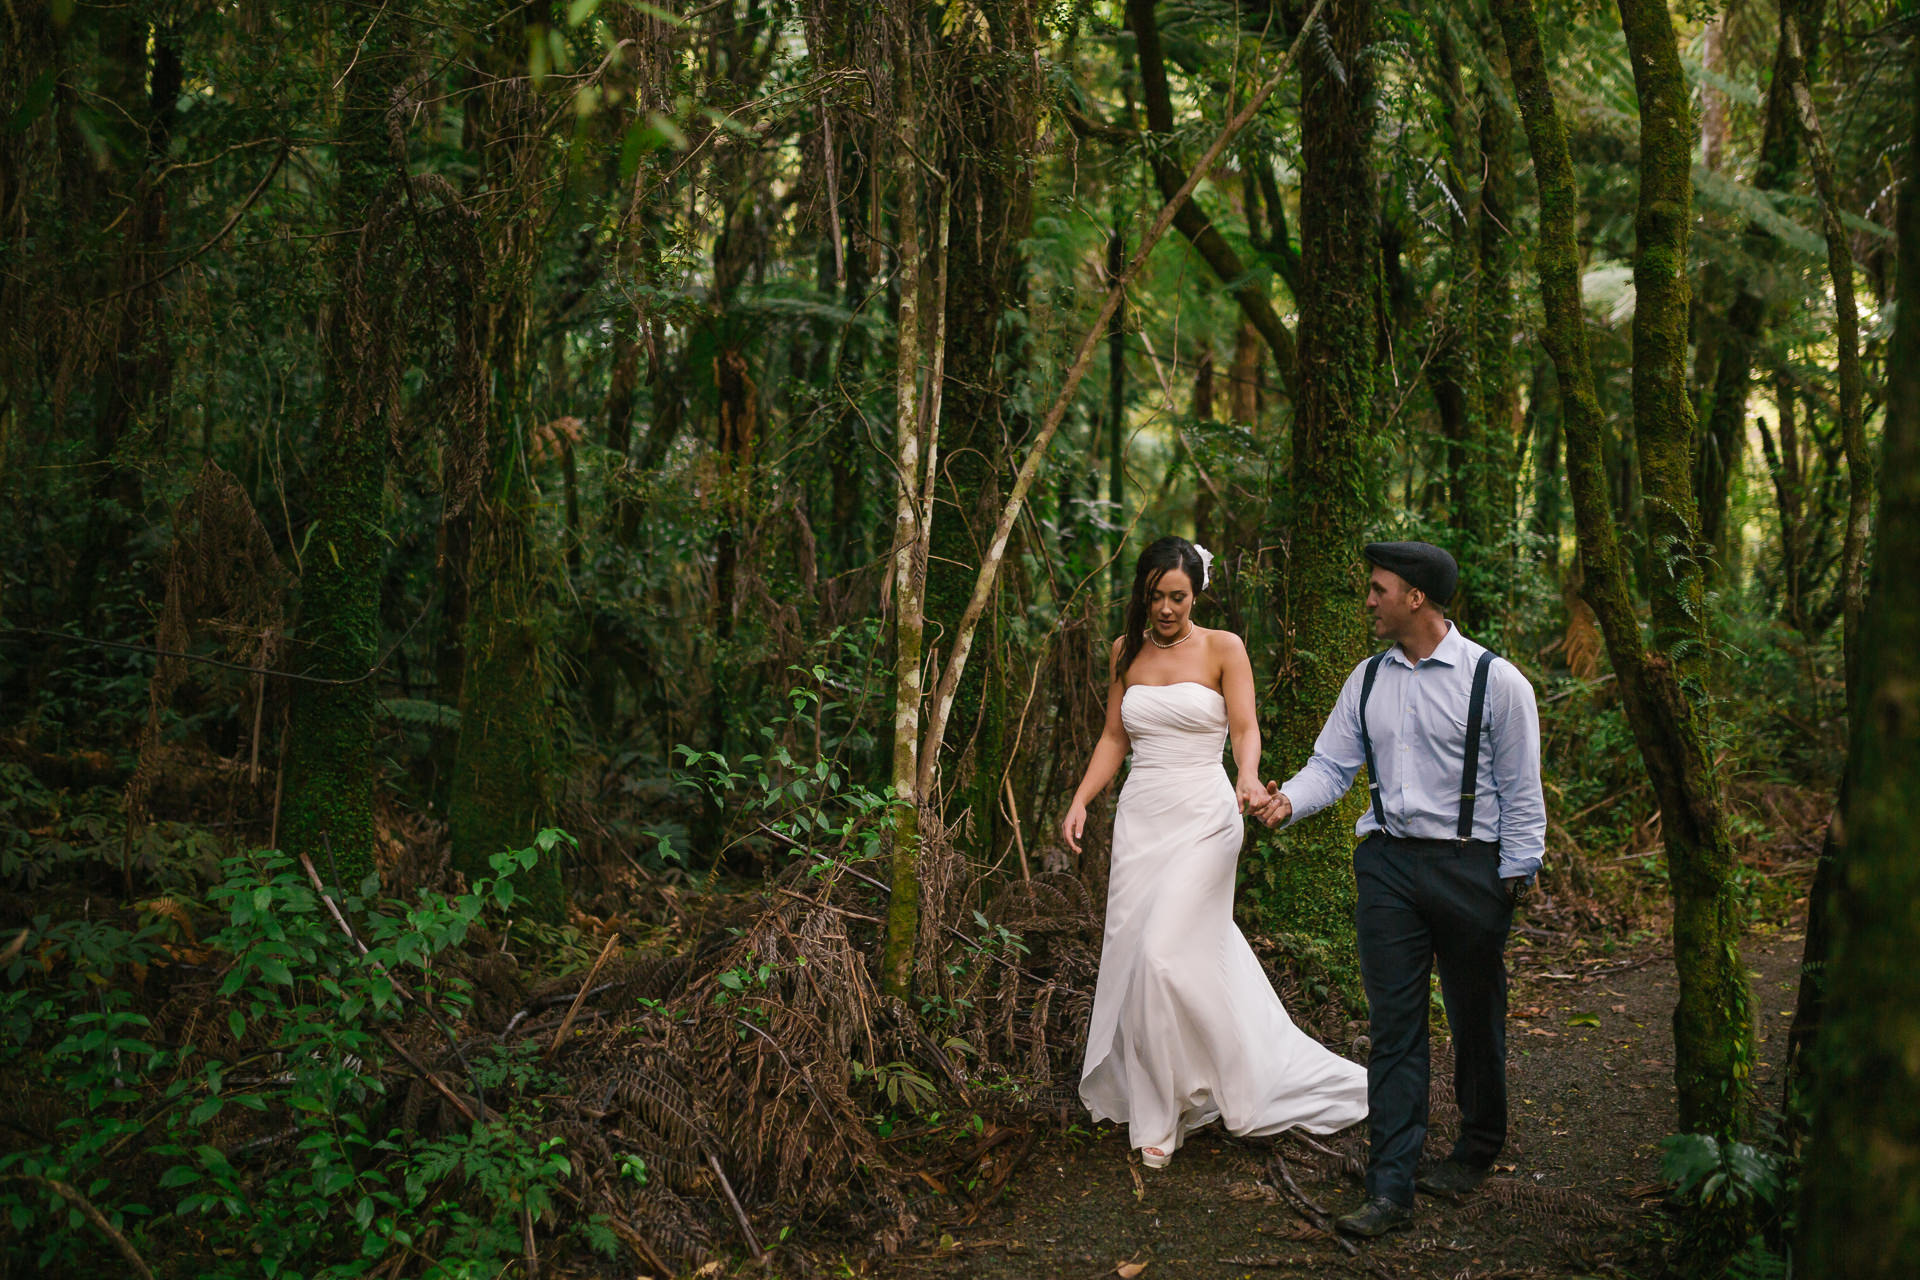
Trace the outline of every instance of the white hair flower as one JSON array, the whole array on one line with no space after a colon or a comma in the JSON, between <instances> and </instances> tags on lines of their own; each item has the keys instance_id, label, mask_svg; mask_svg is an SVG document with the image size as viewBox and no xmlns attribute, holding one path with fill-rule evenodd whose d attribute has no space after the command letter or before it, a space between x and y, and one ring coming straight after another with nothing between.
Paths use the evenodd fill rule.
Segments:
<instances>
[{"instance_id":1,"label":"white hair flower","mask_svg":"<svg viewBox=\"0 0 1920 1280\"><path fill-rule=\"evenodd\" d=\"M1194 547L1202 562L1202 581L1199 588L1204 590L1210 582L1213 553L1199 543L1193 543Z\"/></svg>"}]
</instances>

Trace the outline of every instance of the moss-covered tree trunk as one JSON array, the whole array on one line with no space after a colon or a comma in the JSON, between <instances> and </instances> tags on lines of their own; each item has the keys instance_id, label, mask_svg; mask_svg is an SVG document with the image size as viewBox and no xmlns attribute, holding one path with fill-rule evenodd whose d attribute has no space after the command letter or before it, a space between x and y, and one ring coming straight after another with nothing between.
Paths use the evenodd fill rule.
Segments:
<instances>
[{"instance_id":1,"label":"moss-covered tree trunk","mask_svg":"<svg viewBox=\"0 0 1920 1280\"><path fill-rule=\"evenodd\" d=\"M974 8L981 21L962 24L947 37L952 128L947 131L945 165L951 212L940 466L935 483L925 602L927 618L948 635L965 610L1001 501L999 477L1027 430L1012 390L1023 361L1028 268L1024 242L1032 235L1033 149L1038 116L1031 6L1023 0L987 0ZM991 637L957 690L941 767L950 810L971 810L976 852L998 849L1001 834L999 784L1006 731L1007 692L998 637Z\"/></svg>"},{"instance_id":2,"label":"moss-covered tree trunk","mask_svg":"<svg viewBox=\"0 0 1920 1280\"><path fill-rule=\"evenodd\" d=\"M280 844L291 855L307 854L331 881L353 888L374 870L372 723L377 694L369 673L377 659L383 554L382 511L389 433L399 394L395 269L401 205L386 188L392 169L387 124L390 89L402 72L404 14L369 29L366 67L341 81L333 199L335 224L352 233L332 242L334 289L321 323L328 396L310 459L312 527L301 566L300 611L288 660L304 673L352 683L328 685L293 684Z\"/></svg>"},{"instance_id":3,"label":"moss-covered tree trunk","mask_svg":"<svg viewBox=\"0 0 1920 1280\"><path fill-rule=\"evenodd\" d=\"M1348 674L1372 647L1361 604L1364 580L1360 550L1375 498L1372 407L1379 336L1377 206L1371 147L1376 108L1373 63L1363 52L1374 38L1374 8L1368 0L1339 0L1324 17L1329 40L1310 43L1301 61L1301 105L1304 160L1300 192L1301 274L1298 396L1292 428L1291 523L1280 620L1287 643L1279 676L1275 774L1282 777L1303 763ZM1365 793L1357 786L1331 812L1292 829L1264 867L1263 905L1277 927L1327 942L1351 959L1354 889L1351 871L1352 829Z\"/></svg>"},{"instance_id":4,"label":"moss-covered tree trunk","mask_svg":"<svg viewBox=\"0 0 1920 1280\"><path fill-rule=\"evenodd\" d=\"M1721 1135L1743 1132L1750 1116L1751 997L1738 945L1743 920L1733 883L1734 855L1707 736L1705 556L1711 552L1700 536L1691 474L1695 419L1687 388L1691 168L1694 139L1689 93L1666 0L1619 0L1640 104L1640 185L1635 224L1633 362L1634 425L1646 513L1646 540L1660 567L1646 582L1653 626L1650 664L1671 667L1664 746L1680 758L1681 793L1661 797L1674 909L1674 945L1681 990L1675 1015L1676 1071L1682 1128Z\"/></svg>"},{"instance_id":5,"label":"moss-covered tree trunk","mask_svg":"<svg viewBox=\"0 0 1920 1280\"><path fill-rule=\"evenodd\" d=\"M469 133L480 157L486 187L478 202L485 211L481 241L486 258L481 307L493 381L481 494L476 506L467 578L470 592L459 703L461 718L450 789L449 818L453 864L471 880L490 873L490 857L503 850L525 848L550 812L550 784L555 772L555 726L551 695L553 620L546 584L548 551L535 538L536 493L527 462L532 407L527 393L528 295L534 254L535 210L544 151L540 136L541 104L521 62L528 43L524 11L516 10L500 27L483 63L488 82L469 98ZM531 917L558 921L565 907L556 852L522 875L518 884Z\"/></svg>"},{"instance_id":6,"label":"moss-covered tree trunk","mask_svg":"<svg viewBox=\"0 0 1920 1280\"><path fill-rule=\"evenodd\" d=\"M1667 11L1630 0L1622 4L1642 105L1642 180L1636 254L1635 406L1651 531L1672 571L1655 583L1655 646L1644 648L1624 569L1606 466L1603 419L1594 390L1580 299L1576 187L1530 0L1494 0L1534 163L1541 210L1537 267L1547 324L1542 335L1559 377L1565 447L1587 601L1593 606L1650 781L1661 808L1675 907L1675 955L1681 994L1674 1016L1680 1128L1726 1136L1747 1127L1753 1049L1750 998L1738 950L1739 919L1730 890L1732 850L1698 701L1704 645L1699 557L1690 482L1692 414L1685 393L1686 222L1689 206L1690 116Z\"/></svg>"},{"instance_id":7,"label":"moss-covered tree trunk","mask_svg":"<svg viewBox=\"0 0 1920 1280\"><path fill-rule=\"evenodd\" d=\"M1902 307L1887 360L1887 410L1882 438L1880 515L1868 602L1860 633L1860 657L1838 842L1837 881L1827 922L1833 935L1824 1017L1811 1051L1812 1137L1803 1172L1798 1274L1840 1280L1906 1277L1920 1256L1920 1026L1920 909L1920 861L1913 852L1920 817L1920 654L1912 641L1920 622L1920 585L1907 562L1920 539L1920 310ZM1899 203L1898 297L1920 299L1920 208L1910 170ZM1914 146L1920 149L1920 62L1913 71Z\"/></svg>"}]
</instances>

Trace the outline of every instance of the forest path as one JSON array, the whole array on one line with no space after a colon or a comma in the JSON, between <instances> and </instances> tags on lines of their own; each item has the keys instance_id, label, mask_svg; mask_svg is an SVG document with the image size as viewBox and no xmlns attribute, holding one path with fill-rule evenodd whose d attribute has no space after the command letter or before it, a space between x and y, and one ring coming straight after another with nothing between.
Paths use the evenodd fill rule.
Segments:
<instances>
[{"instance_id":1,"label":"forest path","mask_svg":"<svg viewBox=\"0 0 1920 1280\"><path fill-rule=\"evenodd\" d=\"M1513 976L1509 1030L1511 1137L1495 1174L1477 1195L1457 1204L1422 1196L1413 1227L1347 1254L1337 1239L1311 1226L1276 1173L1280 1156L1299 1192L1336 1216L1358 1205L1362 1190L1348 1167L1292 1138L1240 1140L1212 1127L1188 1140L1166 1171L1144 1170L1130 1156L1124 1130L1102 1124L1090 1138L1049 1132L1036 1144L999 1199L976 1216L927 1223L929 1247L878 1265L878 1275L1095 1280L1099 1276L1230 1277L1358 1275L1426 1280L1657 1274L1659 1143L1674 1127L1671 1016L1676 982L1664 940L1605 958L1517 936L1508 956ZM1754 933L1746 944L1759 1036L1757 1080L1766 1099L1776 1091L1804 940L1796 927ZM1443 1155L1451 1143L1450 1050L1437 1034L1431 1155ZM1363 1125L1322 1143L1345 1158L1364 1155Z\"/></svg>"}]
</instances>

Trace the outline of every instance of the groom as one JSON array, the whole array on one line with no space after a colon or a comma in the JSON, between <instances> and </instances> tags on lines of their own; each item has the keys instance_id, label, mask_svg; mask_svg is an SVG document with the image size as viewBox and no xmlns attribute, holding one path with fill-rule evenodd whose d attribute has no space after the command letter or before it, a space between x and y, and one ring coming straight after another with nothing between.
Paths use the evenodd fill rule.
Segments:
<instances>
[{"instance_id":1,"label":"groom","mask_svg":"<svg viewBox=\"0 0 1920 1280\"><path fill-rule=\"evenodd\" d=\"M1364 762L1371 781L1371 804L1356 826L1357 933L1361 976L1370 1007L1368 1201L1335 1224L1343 1234L1370 1238L1408 1225L1415 1189L1456 1198L1476 1189L1504 1144L1507 1120L1505 1065L1506 976L1503 951L1513 909L1541 865L1545 833L1537 710L1531 685L1515 667L1464 636L1444 614L1458 581L1457 565L1447 551L1423 542L1369 543L1364 552L1372 567L1366 601L1376 638L1393 646L1358 665L1346 681L1308 763L1281 788L1262 816L1269 825L1308 816L1344 796ZM1417 1168L1428 1123L1430 971L1436 960L1455 1051L1455 1091L1461 1114L1460 1136L1447 1159Z\"/></svg>"}]
</instances>

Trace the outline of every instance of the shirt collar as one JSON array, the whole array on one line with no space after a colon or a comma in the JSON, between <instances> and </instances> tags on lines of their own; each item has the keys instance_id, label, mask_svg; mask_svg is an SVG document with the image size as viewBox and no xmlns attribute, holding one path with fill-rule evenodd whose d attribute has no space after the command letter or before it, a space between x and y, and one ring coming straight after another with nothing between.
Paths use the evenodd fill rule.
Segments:
<instances>
[{"instance_id":1,"label":"shirt collar","mask_svg":"<svg viewBox=\"0 0 1920 1280\"><path fill-rule=\"evenodd\" d=\"M1425 661L1455 667L1460 665L1468 642L1452 620L1448 618L1446 634L1434 651ZM1417 666L1409 658L1400 645L1396 644L1389 652L1392 659L1411 669Z\"/></svg>"}]
</instances>

